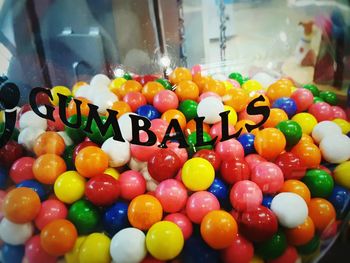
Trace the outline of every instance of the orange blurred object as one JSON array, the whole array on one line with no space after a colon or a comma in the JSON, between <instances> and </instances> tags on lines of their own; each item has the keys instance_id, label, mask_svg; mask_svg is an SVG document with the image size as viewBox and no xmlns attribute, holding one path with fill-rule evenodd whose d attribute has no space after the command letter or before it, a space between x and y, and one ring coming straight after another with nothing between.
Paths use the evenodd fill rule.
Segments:
<instances>
[{"instance_id":1,"label":"orange blurred object","mask_svg":"<svg viewBox=\"0 0 350 263\"><path fill-rule=\"evenodd\" d=\"M103 174L103 173L108 167L108 155L98 147L94 146L88 146L79 151L76 157L75 161L75 165L78 172L80 174L85 177L90 178L96 175Z\"/></svg>"},{"instance_id":2,"label":"orange blurred object","mask_svg":"<svg viewBox=\"0 0 350 263\"><path fill-rule=\"evenodd\" d=\"M280 188L280 192L291 192L297 194L303 198L307 204L310 202L311 196L310 190L308 188L304 183L298 180L290 179L292 180L289 180L285 181L281 189Z\"/></svg>"},{"instance_id":3,"label":"orange blurred object","mask_svg":"<svg viewBox=\"0 0 350 263\"><path fill-rule=\"evenodd\" d=\"M180 83L181 81L188 80L192 80L192 75L189 69L182 67L178 67L174 69L169 76L169 80L173 85L176 84Z\"/></svg>"},{"instance_id":4,"label":"orange blurred object","mask_svg":"<svg viewBox=\"0 0 350 263\"><path fill-rule=\"evenodd\" d=\"M303 133L301 138L298 143L299 145L299 143L303 144L307 143L312 144L314 144L314 142L311 136L304 133Z\"/></svg>"},{"instance_id":5,"label":"orange blurred object","mask_svg":"<svg viewBox=\"0 0 350 263\"><path fill-rule=\"evenodd\" d=\"M269 86L267 90L266 94L271 101L274 101L282 97L290 97L292 93L292 87L293 85L289 80L281 79L277 81Z\"/></svg>"},{"instance_id":6,"label":"orange blurred object","mask_svg":"<svg viewBox=\"0 0 350 263\"><path fill-rule=\"evenodd\" d=\"M294 228L290 229L286 228L285 231L286 236L289 244L295 246L305 245L307 243L314 237L315 231L315 227L313 222L311 218L307 217L304 223Z\"/></svg>"},{"instance_id":7,"label":"orange blurred object","mask_svg":"<svg viewBox=\"0 0 350 263\"><path fill-rule=\"evenodd\" d=\"M227 90L225 94L222 97L223 103L226 105L230 106L237 112L239 112L245 109L248 104L249 98L245 91L241 89L237 88L233 88L228 90Z\"/></svg>"},{"instance_id":8,"label":"orange blurred object","mask_svg":"<svg viewBox=\"0 0 350 263\"><path fill-rule=\"evenodd\" d=\"M286 140L282 132L279 130L275 128L266 128L264 129L259 131L256 135L254 142L254 146L257 152L263 157L268 160L274 160L285 148L286 144Z\"/></svg>"},{"instance_id":9,"label":"orange blurred object","mask_svg":"<svg viewBox=\"0 0 350 263\"><path fill-rule=\"evenodd\" d=\"M190 80L185 80L180 82L176 85L175 92L178 97L179 100L181 101L189 99L192 100L196 101L198 99L199 95L199 89L197 85L197 84Z\"/></svg>"},{"instance_id":10,"label":"orange blurred object","mask_svg":"<svg viewBox=\"0 0 350 263\"><path fill-rule=\"evenodd\" d=\"M123 101L118 101L114 102L111 108L113 110L118 112L117 117L118 118L124 114L130 112L131 112L131 108L128 103L127 103ZM108 116L108 111L106 115Z\"/></svg>"},{"instance_id":11,"label":"orange blurred object","mask_svg":"<svg viewBox=\"0 0 350 263\"><path fill-rule=\"evenodd\" d=\"M202 93L202 91L206 83L210 81L211 77L209 76L202 76L201 73L197 73L193 75L193 82L196 83L199 89L199 93Z\"/></svg>"},{"instance_id":12,"label":"orange blurred object","mask_svg":"<svg viewBox=\"0 0 350 263\"><path fill-rule=\"evenodd\" d=\"M40 182L44 184L54 184L55 181L59 175L65 172L67 168L64 159L63 159L59 156L55 154L45 154L40 156L35 160L35 161L32 168L33 170L34 177Z\"/></svg>"},{"instance_id":13,"label":"orange blurred object","mask_svg":"<svg viewBox=\"0 0 350 263\"><path fill-rule=\"evenodd\" d=\"M92 102L88 99L81 97L76 98L76 99L82 102L80 106L81 115L86 116L90 115L89 114L89 108L88 103L92 104ZM69 103L67 109L67 113L68 117L72 116L77 114L77 109L75 101L72 99Z\"/></svg>"},{"instance_id":14,"label":"orange blurred object","mask_svg":"<svg viewBox=\"0 0 350 263\"><path fill-rule=\"evenodd\" d=\"M334 222L335 222L336 218L336 213L334 208L332 204L328 201L322 198L312 198L309 203L308 205L309 211L309 215L312 220L314 223L316 229L321 232L325 230L326 230L327 227L331 227Z\"/></svg>"},{"instance_id":15,"label":"orange blurred object","mask_svg":"<svg viewBox=\"0 0 350 263\"><path fill-rule=\"evenodd\" d=\"M134 80L128 80L118 88L114 88L114 90L112 86L112 90L121 100L127 93L132 92L139 92L142 90L142 86L138 81Z\"/></svg>"},{"instance_id":16,"label":"orange blurred object","mask_svg":"<svg viewBox=\"0 0 350 263\"><path fill-rule=\"evenodd\" d=\"M52 131L48 131L43 133L36 139L36 140L34 144L33 150L36 155L40 156L44 154L55 154L59 155L63 154L63 153L65 149L65 143L63 139L58 133Z\"/></svg>"},{"instance_id":17,"label":"orange blurred object","mask_svg":"<svg viewBox=\"0 0 350 263\"><path fill-rule=\"evenodd\" d=\"M284 110L276 108L272 108L271 110L270 108L270 114L267 120L263 125L264 128L272 128L276 127L276 125L282 121L287 120L288 120L288 116Z\"/></svg>"},{"instance_id":18,"label":"orange blurred object","mask_svg":"<svg viewBox=\"0 0 350 263\"><path fill-rule=\"evenodd\" d=\"M307 168L315 168L319 166L321 162L321 154L320 150L315 144L311 143L301 143L299 142L298 144L294 146L291 150L292 153L296 155Z\"/></svg>"},{"instance_id":19,"label":"orange blurred object","mask_svg":"<svg viewBox=\"0 0 350 263\"><path fill-rule=\"evenodd\" d=\"M188 136L192 133L196 131L196 123L194 119L190 120L186 125L185 130L185 135ZM208 124L204 123L203 124L203 131L209 134L210 132L210 126Z\"/></svg>"},{"instance_id":20,"label":"orange blurred object","mask_svg":"<svg viewBox=\"0 0 350 263\"><path fill-rule=\"evenodd\" d=\"M182 112L178 110L174 109L170 109L172 110L168 110L162 114L161 119L167 122L168 124L173 119L177 119L182 130L184 130L186 127L186 118Z\"/></svg>"},{"instance_id":21,"label":"orange blurred object","mask_svg":"<svg viewBox=\"0 0 350 263\"><path fill-rule=\"evenodd\" d=\"M225 94L226 90L226 88L223 82L218 80L213 79L209 79L204 85L202 92L202 93L207 92L213 92L219 95L219 96L223 96Z\"/></svg>"},{"instance_id":22,"label":"orange blurred object","mask_svg":"<svg viewBox=\"0 0 350 263\"><path fill-rule=\"evenodd\" d=\"M156 94L165 89L163 85L158 82L154 81L150 81L146 83L142 89L142 93L145 97L147 101L149 104L153 104L153 99Z\"/></svg>"}]
</instances>

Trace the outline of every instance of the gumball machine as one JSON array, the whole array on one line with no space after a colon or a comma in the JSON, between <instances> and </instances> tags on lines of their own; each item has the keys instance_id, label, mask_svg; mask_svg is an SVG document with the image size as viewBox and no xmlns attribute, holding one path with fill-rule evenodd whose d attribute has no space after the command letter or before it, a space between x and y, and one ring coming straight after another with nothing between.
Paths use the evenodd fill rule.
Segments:
<instances>
[{"instance_id":1,"label":"gumball machine","mask_svg":"<svg viewBox=\"0 0 350 263\"><path fill-rule=\"evenodd\" d=\"M177 262L182 263L248 263L343 262L349 248L350 196L350 147L349 39L350 4L345 1L312 2L308 1L252 0L136 0L72 1L30 0L22 1L0 0L0 192L0 262L9 263L111 263Z\"/></svg>"}]
</instances>

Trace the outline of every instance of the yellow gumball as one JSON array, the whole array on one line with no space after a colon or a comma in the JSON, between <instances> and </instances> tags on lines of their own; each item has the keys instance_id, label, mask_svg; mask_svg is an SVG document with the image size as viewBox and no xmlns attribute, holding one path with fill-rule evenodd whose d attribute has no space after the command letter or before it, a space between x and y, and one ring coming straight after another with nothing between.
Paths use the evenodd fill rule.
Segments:
<instances>
[{"instance_id":1,"label":"yellow gumball","mask_svg":"<svg viewBox=\"0 0 350 263\"><path fill-rule=\"evenodd\" d=\"M117 78L111 81L111 83L109 85L109 89L114 93L116 93L116 90L120 88L127 80L124 78L121 77Z\"/></svg>"},{"instance_id":2,"label":"yellow gumball","mask_svg":"<svg viewBox=\"0 0 350 263\"><path fill-rule=\"evenodd\" d=\"M111 262L110 251L110 239L105 235L101 233L94 233L89 235L81 245L79 250L79 262L84 263L109 263Z\"/></svg>"},{"instance_id":3,"label":"yellow gumball","mask_svg":"<svg viewBox=\"0 0 350 263\"><path fill-rule=\"evenodd\" d=\"M347 161L340 164L335 168L333 176L336 183L340 185L349 189L350 189L350 161Z\"/></svg>"},{"instance_id":4,"label":"yellow gumball","mask_svg":"<svg viewBox=\"0 0 350 263\"><path fill-rule=\"evenodd\" d=\"M223 81L224 87L225 85L226 90L230 90L230 89L234 88L233 84L228 81Z\"/></svg>"},{"instance_id":5,"label":"yellow gumball","mask_svg":"<svg viewBox=\"0 0 350 263\"><path fill-rule=\"evenodd\" d=\"M66 263L74 263L79 262L79 254L80 248L83 242L85 241L86 237L87 236L82 236L78 237L73 248L70 252L65 254L64 258L65 258Z\"/></svg>"},{"instance_id":6,"label":"yellow gumball","mask_svg":"<svg viewBox=\"0 0 350 263\"><path fill-rule=\"evenodd\" d=\"M194 191L200 191L205 190L210 187L214 180L215 172L213 167L210 162L203 158L197 157L186 161L183 167L182 172L182 180L184 184L189 190Z\"/></svg>"},{"instance_id":7,"label":"yellow gumball","mask_svg":"<svg viewBox=\"0 0 350 263\"><path fill-rule=\"evenodd\" d=\"M224 105L224 111L230 111L229 116L228 114L228 118L229 124L230 124L234 126L236 125L237 121L237 114L235 110L230 106L226 105Z\"/></svg>"},{"instance_id":8,"label":"yellow gumball","mask_svg":"<svg viewBox=\"0 0 350 263\"><path fill-rule=\"evenodd\" d=\"M332 121L335 122L342 130L343 134L346 134L350 132L350 122L346 121L346 120L339 118L337 118Z\"/></svg>"},{"instance_id":9,"label":"yellow gumball","mask_svg":"<svg viewBox=\"0 0 350 263\"><path fill-rule=\"evenodd\" d=\"M309 113L299 113L292 117L292 120L296 122L301 126L302 130L302 132L308 135L311 134L312 131L317 122L316 118L311 114Z\"/></svg>"},{"instance_id":10,"label":"yellow gumball","mask_svg":"<svg viewBox=\"0 0 350 263\"><path fill-rule=\"evenodd\" d=\"M117 180L118 180L120 175L118 171L114 168L107 168L104 172L104 174L107 174L111 176Z\"/></svg>"},{"instance_id":11,"label":"yellow gumball","mask_svg":"<svg viewBox=\"0 0 350 263\"><path fill-rule=\"evenodd\" d=\"M175 223L168 221L162 221L156 223L151 227L147 233L146 238L146 245L147 249L151 255L155 258L159 260L169 260L173 259L181 253L184 243L184 238L181 230Z\"/></svg>"},{"instance_id":12,"label":"yellow gumball","mask_svg":"<svg viewBox=\"0 0 350 263\"><path fill-rule=\"evenodd\" d=\"M72 94L74 97L77 91L78 91L81 86L88 85L87 83L83 81L78 81L80 82L75 83L72 88Z\"/></svg>"},{"instance_id":13,"label":"yellow gumball","mask_svg":"<svg viewBox=\"0 0 350 263\"><path fill-rule=\"evenodd\" d=\"M254 80L250 80L246 81L242 86L242 89L246 91L248 94L252 93L256 93L255 92L263 89L263 87L258 81Z\"/></svg>"},{"instance_id":14,"label":"yellow gumball","mask_svg":"<svg viewBox=\"0 0 350 263\"><path fill-rule=\"evenodd\" d=\"M54 191L57 198L61 201L65 203L70 204L82 198L84 194L85 190L85 184L86 182L84 178L78 172L74 171L67 171L60 175L56 180L54 186Z\"/></svg>"},{"instance_id":15,"label":"yellow gumball","mask_svg":"<svg viewBox=\"0 0 350 263\"><path fill-rule=\"evenodd\" d=\"M67 96L71 96L72 94L69 88L68 88L64 86L56 86L51 89L51 94L53 98L53 99L49 101L55 106L57 106L59 103L59 99L58 94L61 94Z\"/></svg>"}]
</instances>

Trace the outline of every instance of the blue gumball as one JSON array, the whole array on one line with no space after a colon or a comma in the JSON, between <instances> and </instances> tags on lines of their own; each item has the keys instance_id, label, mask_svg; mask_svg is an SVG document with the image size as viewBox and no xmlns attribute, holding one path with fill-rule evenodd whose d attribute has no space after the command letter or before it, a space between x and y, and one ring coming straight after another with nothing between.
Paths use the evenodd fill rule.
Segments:
<instances>
[{"instance_id":1,"label":"blue gumball","mask_svg":"<svg viewBox=\"0 0 350 263\"><path fill-rule=\"evenodd\" d=\"M191 236L185 243L183 251L183 262L190 263L205 263L209 262L214 263L220 262L219 251L215 250L211 248L198 236Z\"/></svg>"},{"instance_id":2,"label":"blue gumball","mask_svg":"<svg viewBox=\"0 0 350 263\"><path fill-rule=\"evenodd\" d=\"M0 189L4 189L6 188L6 184L8 176L8 173L6 169L2 168L0 168Z\"/></svg>"},{"instance_id":3,"label":"blue gumball","mask_svg":"<svg viewBox=\"0 0 350 263\"><path fill-rule=\"evenodd\" d=\"M45 200L47 197L47 192L43 185L40 183L34 180L25 180L15 186L17 187L25 187L30 188L35 191L38 195L40 197L41 201Z\"/></svg>"},{"instance_id":4,"label":"blue gumball","mask_svg":"<svg viewBox=\"0 0 350 263\"><path fill-rule=\"evenodd\" d=\"M350 191L345 188L338 185L335 185L331 194L328 198L328 199L333 205L336 211L338 216L341 217L346 214L349 210L350 206Z\"/></svg>"},{"instance_id":5,"label":"blue gumball","mask_svg":"<svg viewBox=\"0 0 350 263\"><path fill-rule=\"evenodd\" d=\"M128 215L128 204L124 202L120 201L110 207L104 212L103 219L103 225L106 230L110 236L114 236L120 230L129 226Z\"/></svg>"},{"instance_id":6,"label":"blue gumball","mask_svg":"<svg viewBox=\"0 0 350 263\"><path fill-rule=\"evenodd\" d=\"M295 114L297 110L297 106L295 101L292 99L287 97L283 97L278 99L273 103L272 108L278 108L284 110L290 118Z\"/></svg>"},{"instance_id":7,"label":"blue gumball","mask_svg":"<svg viewBox=\"0 0 350 263\"><path fill-rule=\"evenodd\" d=\"M271 204L273 197L271 196L265 195L267 196L263 196L263 198L262 205L270 209Z\"/></svg>"},{"instance_id":8,"label":"blue gumball","mask_svg":"<svg viewBox=\"0 0 350 263\"><path fill-rule=\"evenodd\" d=\"M208 190L210 192L214 195L216 196L219 201L225 201L228 197L228 188L226 184L220 179L219 178L215 178L213 182Z\"/></svg>"},{"instance_id":9,"label":"blue gumball","mask_svg":"<svg viewBox=\"0 0 350 263\"><path fill-rule=\"evenodd\" d=\"M241 144L243 146L245 155L246 155L250 154L255 153L255 149L254 145L255 135L250 133L245 133L238 137L238 140Z\"/></svg>"},{"instance_id":10,"label":"blue gumball","mask_svg":"<svg viewBox=\"0 0 350 263\"><path fill-rule=\"evenodd\" d=\"M148 118L150 120L156 119L161 117L160 113L156 108L151 105L142 105L144 106L140 106L136 111L137 114L144 117Z\"/></svg>"},{"instance_id":11,"label":"blue gumball","mask_svg":"<svg viewBox=\"0 0 350 263\"><path fill-rule=\"evenodd\" d=\"M23 245L16 245L4 244L2 248L2 255L3 263L21 263L24 256L25 249Z\"/></svg>"}]
</instances>

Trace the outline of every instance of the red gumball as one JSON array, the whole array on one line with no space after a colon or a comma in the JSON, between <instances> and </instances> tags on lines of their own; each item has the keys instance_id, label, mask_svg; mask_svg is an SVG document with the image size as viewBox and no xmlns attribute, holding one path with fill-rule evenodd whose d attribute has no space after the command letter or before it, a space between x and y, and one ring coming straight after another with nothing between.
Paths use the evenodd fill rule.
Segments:
<instances>
[{"instance_id":1,"label":"red gumball","mask_svg":"<svg viewBox=\"0 0 350 263\"><path fill-rule=\"evenodd\" d=\"M25 246L25 257L27 258L28 262L29 263L56 263L57 259L57 257L49 255L43 248L42 249L40 235L35 235L37 236L34 236L28 240Z\"/></svg>"},{"instance_id":2,"label":"red gumball","mask_svg":"<svg viewBox=\"0 0 350 263\"><path fill-rule=\"evenodd\" d=\"M74 162L77 155L79 152L80 151L85 148L89 146L91 146L100 147L95 143L89 140L85 140L87 141L84 141L79 144L74 148L73 155L73 160Z\"/></svg>"},{"instance_id":3,"label":"red gumball","mask_svg":"<svg viewBox=\"0 0 350 263\"><path fill-rule=\"evenodd\" d=\"M222 259L224 263L233 263L231 262L240 263L250 263L254 255L254 248L252 243L241 235L237 234L236 238L235 238L233 243L227 248L222 251Z\"/></svg>"},{"instance_id":4,"label":"red gumball","mask_svg":"<svg viewBox=\"0 0 350 263\"><path fill-rule=\"evenodd\" d=\"M157 118L159 119L154 119L151 121L151 125L150 130L156 134L158 140L161 141L162 141L165 135L168 125L169 125L165 120L161 119Z\"/></svg>"},{"instance_id":5,"label":"red gumball","mask_svg":"<svg viewBox=\"0 0 350 263\"><path fill-rule=\"evenodd\" d=\"M12 141L7 142L0 150L0 164L8 168L10 168L13 163L18 159L23 156L25 152L22 146L16 142L11 140Z\"/></svg>"},{"instance_id":6,"label":"red gumball","mask_svg":"<svg viewBox=\"0 0 350 263\"><path fill-rule=\"evenodd\" d=\"M309 107L308 112L314 116L317 120L319 122L327 120L332 120L333 118L333 111L331 107L328 103L324 102L321 102L314 104Z\"/></svg>"},{"instance_id":7,"label":"red gumball","mask_svg":"<svg viewBox=\"0 0 350 263\"><path fill-rule=\"evenodd\" d=\"M245 161L246 161L250 169L253 170L256 165L262 162L266 162L267 160L261 156L257 154L250 154L245 157Z\"/></svg>"},{"instance_id":8,"label":"red gumball","mask_svg":"<svg viewBox=\"0 0 350 263\"><path fill-rule=\"evenodd\" d=\"M32 169L33 164L35 160L36 159L29 157L22 157L14 162L11 167L9 174L14 183L18 184L19 183L26 180L30 180L34 178L34 175Z\"/></svg>"},{"instance_id":9,"label":"red gumball","mask_svg":"<svg viewBox=\"0 0 350 263\"><path fill-rule=\"evenodd\" d=\"M283 173L284 177L285 180L294 179L299 180L304 177L307 168L303 165L301 161L296 155L291 152L283 152L285 153L281 153L277 158L276 157L275 164L279 166Z\"/></svg>"},{"instance_id":10,"label":"red gumball","mask_svg":"<svg viewBox=\"0 0 350 263\"><path fill-rule=\"evenodd\" d=\"M48 123L48 129L52 131L63 131L65 128L65 126L61 119L59 115L59 107L55 107L53 114L54 119L55 121L48 120L47 125Z\"/></svg>"},{"instance_id":11,"label":"red gumball","mask_svg":"<svg viewBox=\"0 0 350 263\"><path fill-rule=\"evenodd\" d=\"M133 112L135 112L139 107L147 104L147 102L146 98L143 94L139 92L133 91L134 92L129 92L123 97L123 101L127 103L130 107Z\"/></svg>"},{"instance_id":12,"label":"red gumball","mask_svg":"<svg viewBox=\"0 0 350 263\"><path fill-rule=\"evenodd\" d=\"M166 221L170 221L178 225L182 232L185 240L187 240L192 235L193 231L193 227L192 223L186 215L181 213L174 213L166 216L163 220Z\"/></svg>"},{"instance_id":13,"label":"red gumball","mask_svg":"<svg viewBox=\"0 0 350 263\"><path fill-rule=\"evenodd\" d=\"M333 119L339 118L342 119L347 120L346 112L341 107L337 106L333 106L331 107L333 114L332 120Z\"/></svg>"},{"instance_id":14,"label":"red gumball","mask_svg":"<svg viewBox=\"0 0 350 263\"><path fill-rule=\"evenodd\" d=\"M185 162L186 162L188 158L188 154L185 148L180 148L178 142L168 142L167 145L168 149L172 150L179 158L180 160L180 166L182 167Z\"/></svg>"},{"instance_id":15,"label":"red gumball","mask_svg":"<svg viewBox=\"0 0 350 263\"><path fill-rule=\"evenodd\" d=\"M266 262L271 263L296 263L299 257L296 248L292 246L288 246L284 252L281 256L277 258L272 260L269 260Z\"/></svg>"},{"instance_id":16,"label":"red gumball","mask_svg":"<svg viewBox=\"0 0 350 263\"><path fill-rule=\"evenodd\" d=\"M172 150L168 149L160 149L154 153L150 157L148 161L148 170L151 177L155 180L159 182L160 182L167 179L174 178L181 167L181 163L179 158Z\"/></svg>"},{"instance_id":17,"label":"red gumball","mask_svg":"<svg viewBox=\"0 0 350 263\"><path fill-rule=\"evenodd\" d=\"M221 164L220 172L223 179L226 183L233 184L239 181L245 180L249 180L250 178L250 174L251 172L248 163L244 160L246 159L232 159L234 160L224 161Z\"/></svg>"},{"instance_id":18,"label":"red gumball","mask_svg":"<svg viewBox=\"0 0 350 263\"><path fill-rule=\"evenodd\" d=\"M65 219L67 215L68 211L65 205L65 204L60 201L55 199L50 199L52 200L47 200L42 203L40 210L38 214L35 219L35 223L36 227L40 230L44 228L47 224L55 220L60 219Z\"/></svg>"},{"instance_id":19,"label":"red gumball","mask_svg":"<svg viewBox=\"0 0 350 263\"><path fill-rule=\"evenodd\" d=\"M162 206L164 211L170 213L174 213L180 211L186 205L187 197L187 191L184 185L180 182L174 179L168 179L163 181L157 186L157 187L155 191L155 196L160 202Z\"/></svg>"},{"instance_id":20,"label":"red gumball","mask_svg":"<svg viewBox=\"0 0 350 263\"><path fill-rule=\"evenodd\" d=\"M158 145L157 147L158 143L157 141L155 144L147 146L141 145L131 144L130 148L132 157L133 157L142 162L147 162L152 155L157 151L159 150ZM139 134L139 138L141 142L146 142L149 140L148 135L146 132L142 131Z\"/></svg>"},{"instance_id":21,"label":"red gumball","mask_svg":"<svg viewBox=\"0 0 350 263\"><path fill-rule=\"evenodd\" d=\"M136 171L130 170L129 170L120 174L118 181L119 181L120 185L120 195L123 199L127 200L131 200L137 196L145 193L146 189L146 181L142 174Z\"/></svg>"},{"instance_id":22,"label":"red gumball","mask_svg":"<svg viewBox=\"0 0 350 263\"><path fill-rule=\"evenodd\" d=\"M193 157L199 157L203 158L207 160L211 163L213 167L216 171L219 170L221 163L221 159L220 157L215 151L207 149L203 149L195 153Z\"/></svg>"},{"instance_id":23,"label":"red gumball","mask_svg":"<svg viewBox=\"0 0 350 263\"><path fill-rule=\"evenodd\" d=\"M94 204L98 206L107 206L113 204L118 198L120 194L120 188L119 181L111 176L106 174L101 174L103 175L98 175L93 177L86 183L85 194L88 199Z\"/></svg>"}]
</instances>

